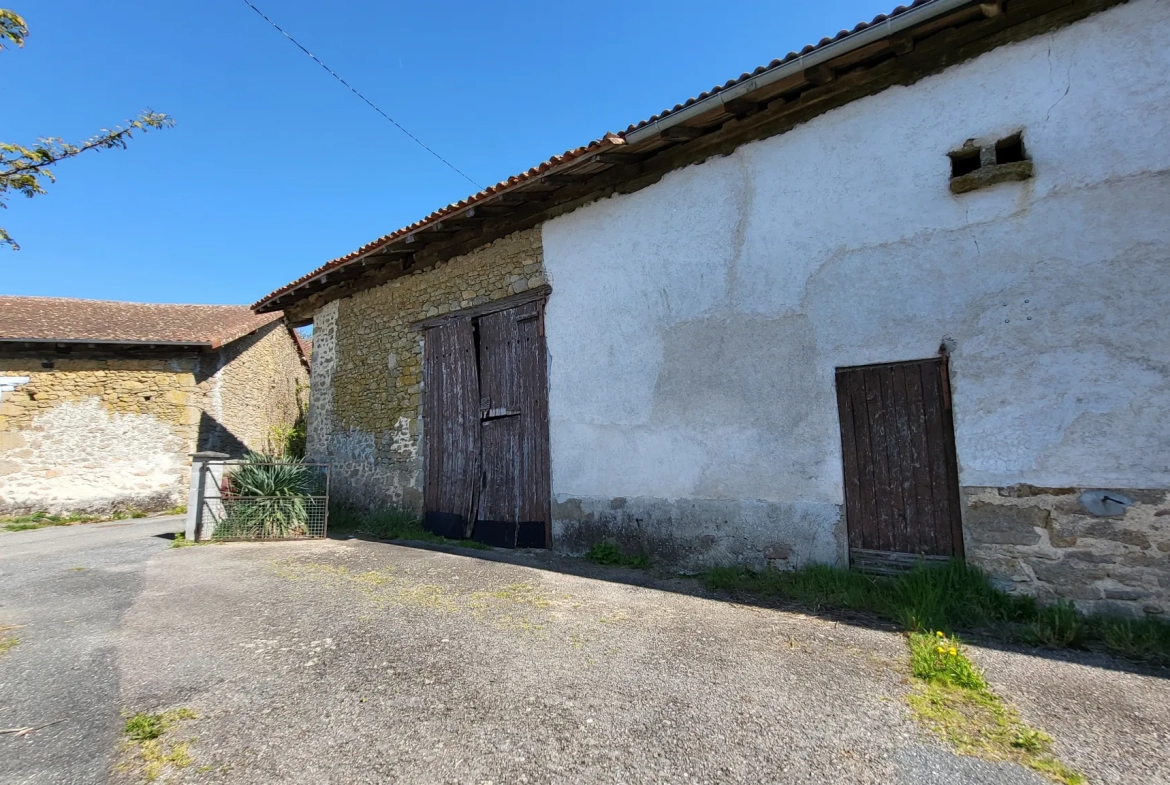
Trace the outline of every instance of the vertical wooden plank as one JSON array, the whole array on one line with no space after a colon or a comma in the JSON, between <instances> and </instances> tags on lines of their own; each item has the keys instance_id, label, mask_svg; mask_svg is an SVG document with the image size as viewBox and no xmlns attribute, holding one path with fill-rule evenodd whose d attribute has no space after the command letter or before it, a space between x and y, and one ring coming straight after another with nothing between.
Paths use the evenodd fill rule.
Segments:
<instances>
[{"instance_id":1,"label":"vertical wooden plank","mask_svg":"<svg viewBox=\"0 0 1170 785\"><path fill-rule=\"evenodd\" d=\"M894 551L894 532L895 526L891 501L892 496L889 451L890 436L882 397L881 380L881 370L871 367L864 370L865 395L867 404L868 422L874 468L874 494L876 513L878 550Z\"/></svg>"},{"instance_id":2,"label":"vertical wooden plank","mask_svg":"<svg viewBox=\"0 0 1170 785\"><path fill-rule=\"evenodd\" d=\"M426 330L424 347L424 428L427 460L424 499L426 512L461 515L464 520L464 534L469 536L477 506L480 481L480 445L478 372L473 327L470 320L459 320Z\"/></svg>"},{"instance_id":3,"label":"vertical wooden plank","mask_svg":"<svg viewBox=\"0 0 1170 785\"><path fill-rule=\"evenodd\" d=\"M944 431L943 395L938 363L922 363L919 367L924 406L926 431L929 453L929 475L931 483L934 515L931 524L934 528L939 545L940 555L951 555L954 551L954 544L951 532L952 509L957 503L957 499L952 499L949 486L946 450L947 441Z\"/></svg>"},{"instance_id":4,"label":"vertical wooden plank","mask_svg":"<svg viewBox=\"0 0 1170 785\"><path fill-rule=\"evenodd\" d=\"M543 521L545 525L545 545L551 545L551 482L548 413L547 359L544 332L544 302L540 301L524 308L517 315L517 327L520 341L522 409L523 413L522 448L526 464L525 483L521 521Z\"/></svg>"},{"instance_id":5,"label":"vertical wooden plank","mask_svg":"<svg viewBox=\"0 0 1170 785\"><path fill-rule=\"evenodd\" d=\"M851 377L850 372L838 370L835 375L836 391L838 400L842 454L843 478L847 534L850 548L863 548L863 521L861 515L860 492L860 468L858 463L856 429L851 392L848 385Z\"/></svg>"},{"instance_id":6,"label":"vertical wooden plank","mask_svg":"<svg viewBox=\"0 0 1170 785\"><path fill-rule=\"evenodd\" d=\"M930 554L944 553L949 540L941 542L936 530L933 494L930 478L930 457L926 434L926 420L919 363L906 366L903 370L909 431L908 437L915 504L915 518L919 529L930 534L923 536L930 542Z\"/></svg>"},{"instance_id":7,"label":"vertical wooden plank","mask_svg":"<svg viewBox=\"0 0 1170 785\"><path fill-rule=\"evenodd\" d=\"M965 559L965 549L963 539L961 504L954 422L948 357L944 356L938 362L940 384L943 400L943 422L942 426L945 456L947 461L947 489L950 509L949 528L951 543L949 555Z\"/></svg>"},{"instance_id":8,"label":"vertical wooden plank","mask_svg":"<svg viewBox=\"0 0 1170 785\"><path fill-rule=\"evenodd\" d=\"M853 409L856 443L858 450L859 511L861 516L862 548L876 550L880 549L879 525L876 502L877 496L873 446L869 426L870 420L866 398L864 372L856 369L848 371L850 397Z\"/></svg>"},{"instance_id":9,"label":"vertical wooden plank","mask_svg":"<svg viewBox=\"0 0 1170 785\"><path fill-rule=\"evenodd\" d=\"M879 369L878 374L882 395L882 409L886 431L889 485L889 504L891 523L892 551L904 553L916 553L908 506L906 502L906 488L908 477L903 455L907 441L903 415L904 396L900 395L895 379L898 366L892 365Z\"/></svg>"}]
</instances>

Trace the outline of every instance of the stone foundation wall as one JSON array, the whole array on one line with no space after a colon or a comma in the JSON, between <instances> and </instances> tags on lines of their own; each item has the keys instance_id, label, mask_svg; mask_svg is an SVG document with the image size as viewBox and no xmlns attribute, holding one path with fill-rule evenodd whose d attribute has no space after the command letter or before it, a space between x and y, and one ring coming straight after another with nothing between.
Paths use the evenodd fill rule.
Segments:
<instances>
[{"instance_id":1,"label":"stone foundation wall","mask_svg":"<svg viewBox=\"0 0 1170 785\"><path fill-rule=\"evenodd\" d=\"M845 525L841 505L800 502L785 503L747 500L697 499L671 500L644 497L622 498L557 497L553 505L553 549L574 555L582 555L600 541L614 542L627 555L647 555L655 563L686 571L700 571L714 566L741 565L757 569L795 569L810 563L844 564Z\"/></svg>"},{"instance_id":2,"label":"stone foundation wall","mask_svg":"<svg viewBox=\"0 0 1170 785\"><path fill-rule=\"evenodd\" d=\"M1004 589L1034 596L1044 603L1067 598L1084 611L1165 618L1170 611L1170 490L1043 488L1026 485L1003 488L973 487L963 488L966 560L987 570Z\"/></svg>"},{"instance_id":3,"label":"stone foundation wall","mask_svg":"<svg viewBox=\"0 0 1170 785\"><path fill-rule=\"evenodd\" d=\"M309 457L332 466L332 495L337 500L365 508L397 506L421 509L422 467L420 450L422 433L422 335L410 328L416 321L508 297L545 283L540 227L512 234L478 249L325 306L314 317L314 357L309 432Z\"/></svg>"}]
</instances>

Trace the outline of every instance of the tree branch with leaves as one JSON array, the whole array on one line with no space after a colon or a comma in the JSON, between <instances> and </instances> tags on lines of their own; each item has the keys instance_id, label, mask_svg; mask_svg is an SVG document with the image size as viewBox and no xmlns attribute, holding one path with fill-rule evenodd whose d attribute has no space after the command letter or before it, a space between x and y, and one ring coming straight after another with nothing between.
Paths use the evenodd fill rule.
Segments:
<instances>
[{"instance_id":1,"label":"tree branch with leaves","mask_svg":"<svg viewBox=\"0 0 1170 785\"><path fill-rule=\"evenodd\" d=\"M98 134L83 142L74 144L57 137L40 138L31 147L0 141L0 208L7 208L6 202L11 191L30 198L46 193L45 184L56 181L51 167L60 162L91 150L124 149L134 132L173 127L173 121L169 116L148 110L122 125L109 129L103 128ZM24 20L12 10L0 9L0 51L12 45L22 48L29 32ZM7 245L18 251L20 247L4 228L0 226L0 246Z\"/></svg>"}]
</instances>

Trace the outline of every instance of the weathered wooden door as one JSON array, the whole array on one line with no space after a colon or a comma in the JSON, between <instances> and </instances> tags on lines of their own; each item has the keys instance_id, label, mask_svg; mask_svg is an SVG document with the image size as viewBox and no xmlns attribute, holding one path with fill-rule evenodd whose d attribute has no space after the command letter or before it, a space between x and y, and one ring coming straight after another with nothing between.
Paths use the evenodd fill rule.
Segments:
<instances>
[{"instance_id":1,"label":"weathered wooden door","mask_svg":"<svg viewBox=\"0 0 1170 785\"><path fill-rule=\"evenodd\" d=\"M472 319L459 319L428 329L425 335L424 354L425 474L424 499L425 509L433 528L446 536L469 537L480 490L480 435L477 354Z\"/></svg>"},{"instance_id":2,"label":"weathered wooden door","mask_svg":"<svg viewBox=\"0 0 1170 785\"><path fill-rule=\"evenodd\" d=\"M963 557L957 474L947 361L942 357L925 360L836 370L836 381L841 427L847 526L852 564L879 569L884 564L897 568L900 554L910 557Z\"/></svg>"},{"instance_id":3,"label":"weathered wooden door","mask_svg":"<svg viewBox=\"0 0 1170 785\"><path fill-rule=\"evenodd\" d=\"M497 545L546 546L550 536L550 501L547 380L542 301L533 301L466 319L468 340L461 334L453 339L450 324L427 329L424 350L426 354L425 405L427 442L426 509L429 528L438 531L454 528L458 514L463 535ZM452 458L449 452L461 451L465 457Z\"/></svg>"}]
</instances>

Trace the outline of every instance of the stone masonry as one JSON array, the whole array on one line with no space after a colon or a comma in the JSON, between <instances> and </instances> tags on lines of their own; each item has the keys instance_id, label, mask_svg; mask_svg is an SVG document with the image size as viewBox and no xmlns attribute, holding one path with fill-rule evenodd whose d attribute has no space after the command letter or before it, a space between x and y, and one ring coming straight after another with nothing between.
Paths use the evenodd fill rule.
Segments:
<instances>
[{"instance_id":1,"label":"stone masonry","mask_svg":"<svg viewBox=\"0 0 1170 785\"><path fill-rule=\"evenodd\" d=\"M155 511L181 504L185 496L190 453L198 449L221 449L232 453L266 449L272 426L291 424L296 418L308 380L294 342L283 324L274 323L213 353L186 352L164 357L58 356L0 358L0 376L29 377L29 382L0 395L0 516L38 511L106 513L121 510Z\"/></svg>"},{"instance_id":2,"label":"stone masonry","mask_svg":"<svg viewBox=\"0 0 1170 785\"><path fill-rule=\"evenodd\" d=\"M1049 488L1019 485L1006 488L964 487L964 523L967 561L986 569L1003 588L1049 602L1060 598L1071 600L1083 611L1165 618L1170 611L1170 490Z\"/></svg>"},{"instance_id":3,"label":"stone masonry","mask_svg":"<svg viewBox=\"0 0 1170 785\"><path fill-rule=\"evenodd\" d=\"M422 467L419 449L422 430L422 334L410 328L417 321L497 300L545 284L540 227L514 233L467 254L425 268L321 308L314 318L314 359L309 434L309 459L331 463L332 493L335 499L360 507L396 505L421 508Z\"/></svg>"}]
</instances>

